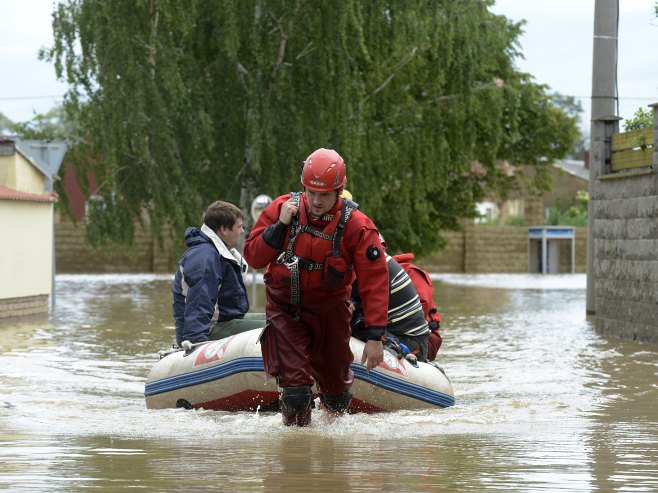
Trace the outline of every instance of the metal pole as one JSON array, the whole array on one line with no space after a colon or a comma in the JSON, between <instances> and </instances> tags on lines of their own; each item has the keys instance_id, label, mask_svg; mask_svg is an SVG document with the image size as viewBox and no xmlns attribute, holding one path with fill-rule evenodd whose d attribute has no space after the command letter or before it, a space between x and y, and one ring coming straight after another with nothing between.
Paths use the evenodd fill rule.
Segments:
<instances>
[{"instance_id":1,"label":"metal pole","mask_svg":"<svg viewBox=\"0 0 658 493\"><path fill-rule=\"evenodd\" d=\"M542 229L542 274L548 274L548 251L547 253L548 247L548 242L546 233L546 229Z\"/></svg>"},{"instance_id":2,"label":"metal pole","mask_svg":"<svg viewBox=\"0 0 658 493\"><path fill-rule=\"evenodd\" d=\"M252 268L252 308L255 308L257 305L257 289L256 285L257 273L256 269Z\"/></svg>"},{"instance_id":3,"label":"metal pole","mask_svg":"<svg viewBox=\"0 0 658 493\"><path fill-rule=\"evenodd\" d=\"M592 87L591 114L592 120L590 138L589 185L587 260L587 275L586 310L588 314L596 314L595 299L595 280L594 259L595 255L594 242L594 218L596 210L596 181L603 167L603 159L600 152L595 152L595 144L597 135L603 128L602 123L595 120L602 117L615 115L617 98L617 46L619 6L617 0L595 0L593 46Z\"/></svg>"},{"instance_id":4,"label":"metal pole","mask_svg":"<svg viewBox=\"0 0 658 493\"><path fill-rule=\"evenodd\" d=\"M55 278L56 274L56 264L55 225L55 214L54 209L55 207L53 203L52 226L52 254L51 277L51 315L54 315L55 306L56 302L56 282Z\"/></svg>"},{"instance_id":5,"label":"metal pole","mask_svg":"<svg viewBox=\"0 0 658 493\"><path fill-rule=\"evenodd\" d=\"M531 241L533 241L529 238L528 237L527 244L528 266L528 272L531 273L533 272L532 264L532 260L531 255L532 257Z\"/></svg>"},{"instance_id":6,"label":"metal pole","mask_svg":"<svg viewBox=\"0 0 658 493\"><path fill-rule=\"evenodd\" d=\"M253 220L252 229L261 213L267 206L273 202L273 199L267 195L261 194L253 199L250 209L251 216ZM252 309L257 306L257 290L256 286L257 274L257 270L252 267Z\"/></svg>"},{"instance_id":7,"label":"metal pole","mask_svg":"<svg viewBox=\"0 0 658 493\"><path fill-rule=\"evenodd\" d=\"M576 229L572 227L571 234L571 273L574 274L576 273Z\"/></svg>"}]
</instances>

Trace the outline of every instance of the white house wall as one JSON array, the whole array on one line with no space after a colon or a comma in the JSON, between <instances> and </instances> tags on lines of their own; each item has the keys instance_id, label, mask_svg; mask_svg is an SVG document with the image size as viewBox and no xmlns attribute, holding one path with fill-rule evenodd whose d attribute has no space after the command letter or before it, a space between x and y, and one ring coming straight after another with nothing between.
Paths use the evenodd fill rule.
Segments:
<instances>
[{"instance_id":1,"label":"white house wall","mask_svg":"<svg viewBox=\"0 0 658 493\"><path fill-rule=\"evenodd\" d=\"M0 243L0 299L51 294L52 275L53 203L0 200L0 229L2 236Z\"/></svg>"}]
</instances>

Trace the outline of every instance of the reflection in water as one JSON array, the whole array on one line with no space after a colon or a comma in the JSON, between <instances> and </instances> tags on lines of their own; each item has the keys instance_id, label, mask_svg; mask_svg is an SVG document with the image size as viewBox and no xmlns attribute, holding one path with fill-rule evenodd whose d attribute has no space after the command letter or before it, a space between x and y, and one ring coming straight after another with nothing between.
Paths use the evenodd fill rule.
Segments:
<instances>
[{"instance_id":1,"label":"reflection in water","mask_svg":"<svg viewBox=\"0 0 658 493\"><path fill-rule=\"evenodd\" d=\"M169 346L174 339L170 295L171 276L136 275L58 276L57 305L50 319L0 322L0 488L12 491L186 491L492 491L658 491L658 348L597 336L584 316L585 276L455 276L436 276L436 290L444 321L444 342L439 361L451 378L456 396L456 407L438 411L410 411L373 415L350 415L334 420L315 410L313 426L307 429L285 429L278 414L145 409L143 394L145 379L161 348Z\"/></svg>"}]
</instances>

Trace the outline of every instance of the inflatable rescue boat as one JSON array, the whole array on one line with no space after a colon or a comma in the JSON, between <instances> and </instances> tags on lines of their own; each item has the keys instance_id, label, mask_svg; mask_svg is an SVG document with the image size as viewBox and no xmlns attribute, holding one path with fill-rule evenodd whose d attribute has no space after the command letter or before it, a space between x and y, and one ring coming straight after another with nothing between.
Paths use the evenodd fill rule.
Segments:
<instances>
[{"instance_id":1,"label":"inflatable rescue boat","mask_svg":"<svg viewBox=\"0 0 658 493\"><path fill-rule=\"evenodd\" d=\"M278 409L278 389L275 379L266 375L258 341L262 329L255 329L220 340L201 343L187 350L181 349L161 353L161 358L152 369L145 385L146 406L150 409L174 408L205 409L227 411L244 411L249 410L274 411ZM351 390L354 395L348 412L375 412L420 409L444 408L454 406L454 394L450 381L443 370L435 364L419 362L415 365L405 359L400 359L391 351L384 349L384 361L375 369L369 371L360 363L365 343L353 337L350 343L354 358L351 368L355 375Z\"/></svg>"}]
</instances>

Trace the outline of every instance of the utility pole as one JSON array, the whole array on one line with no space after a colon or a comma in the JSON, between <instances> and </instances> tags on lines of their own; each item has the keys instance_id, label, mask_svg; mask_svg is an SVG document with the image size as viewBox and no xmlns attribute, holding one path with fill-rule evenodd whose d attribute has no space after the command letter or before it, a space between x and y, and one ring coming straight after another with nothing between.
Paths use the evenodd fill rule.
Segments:
<instances>
[{"instance_id":1,"label":"utility pole","mask_svg":"<svg viewBox=\"0 0 658 493\"><path fill-rule=\"evenodd\" d=\"M596 211L596 181L604 169L605 155L606 122L614 121L618 126L618 119L616 115L617 87L618 26L619 16L619 0L595 0L593 47L590 148L589 171L589 186L587 261L587 277L586 310L588 314L596 314L595 298L594 241L594 219Z\"/></svg>"}]
</instances>

